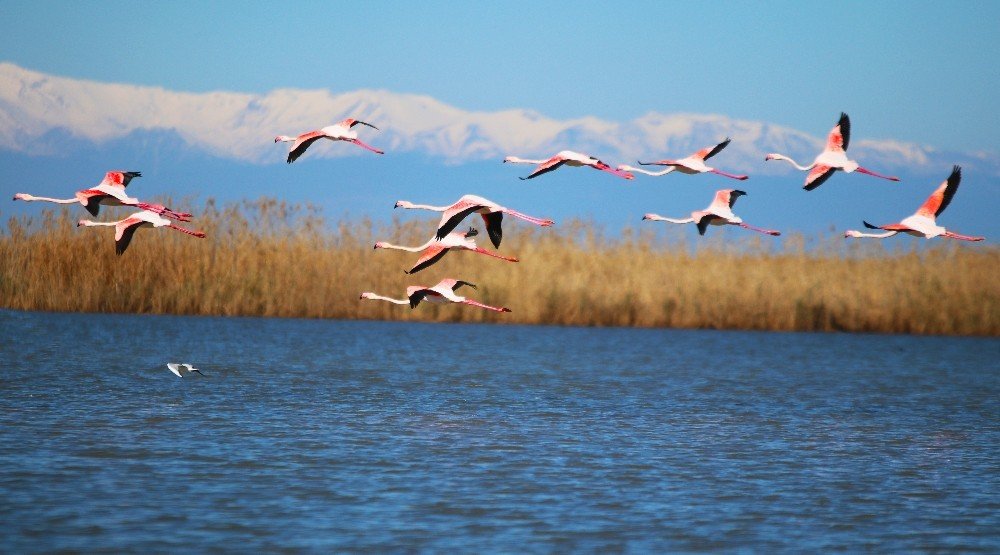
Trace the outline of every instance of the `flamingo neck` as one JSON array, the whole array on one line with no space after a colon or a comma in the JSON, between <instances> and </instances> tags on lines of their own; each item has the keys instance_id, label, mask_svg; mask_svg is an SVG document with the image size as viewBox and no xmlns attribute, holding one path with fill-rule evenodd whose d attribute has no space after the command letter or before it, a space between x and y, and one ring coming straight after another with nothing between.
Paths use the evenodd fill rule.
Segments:
<instances>
[{"instance_id":1,"label":"flamingo neck","mask_svg":"<svg viewBox=\"0 0 1000 555\"><path fill-rule=\"evenodd\" d=\"M428 246L428 243L417 247L412 247L397 245L385 242L379 242L374 246L377 248L392 249L397 250L401 250L409 252L419 252Z\"/></svg>"},{"instance_id":2,"label":"flamingo neck","mask_svg":"<svg viewBox=\"0 0 1000 555\"><path fill-rule=\"evenodd\" d=\"M525 159L514 156L509 156L504 159L504 163L525 164L541 164L546 162L549 160L539 160Z\"/></svg>"},{"instance_id":3,"label":"flamingo neck","mask_svg":"<svg viewBox=\"0 0 1000 555\"><path fill-rule=\"evenodd\" d=\"M661 171L655 172L629 166L620 166L619 169L643 174L651 176L660 176L668 174L676 169L674 166L669 166L665 169Z\"/></svg>"},{"instance_id":4,"label":"flamingo neck","mask_svg":"<svg viewBox=\"0 0 1000 555\"><path fill-rule=\"evenodd\" d=\"M873 238L880 239L887 238L893 236L898 233L895 231L888 231L884 233L875 234L871 233L865 233L855 230L851 230L845 233L845 237L858 238Z\"/></svg>"},{"instance_id":5,"label":"flamingo neck","mask_svg":"<svg viewBox=\"0 0 1000 555\"><path fill-rule=\"evenodd\" d=\"M21 193L14 194L14 200L22 200L27 202L36 201L40 201L64 204L70 204L79 202L79 200L75 198L69 199L59 199L44 197L33 196L29 194Z\"/></svg>"},{"instance_id":6,"label":"flamingo neck","mask_svg":"<svg viewBox=\"0 0 1000 555\"><path fill-rule=\"evenodd\" d=\"M89 220L83 219L78 222L78 226L92 227L93 226L115 226L120 222L114 221L116 222L100 222Z\"/></svg>"},{"instance_id":7,"label":"flamingo neck","mask_svg":"<svg viewBox=\"0 0 1000 555\"><path fill-rule=\"evenodd\" d=\"M404 201L400 201L404 203L397 206L399 207L409 209L420 209L443 212L447 210L450 206L437 206L421 204L416 204Z\"/></svg>"},{"instance_id":8,"label":"flamingo neck","mask_svg":"<svg viewBox=\"0 0 1000 555\"><path fill-rule=\"evenodd\" d=\"M812 169L815 165L815 163L805 166L800 165L794 160L787 156L779 154L770 154L765 157L765 161L770 160L782 160L787 162L793 166L800 171L804 171Z\"/></svg>"},{"instance_id":9,"label":"flamingo neck","mask_svg":"<svg viewBox=\"0 0 1000 555\"><path fill-rule=\"evenodd\" d=\"M646 214L643 218L644 220L663 221L676 224L684 224L691 223L695 221L693 218L677 219L664 217L656 214Z\"/></svg>"},{"instance_id":10,"label":"flamingo neck","mask_svg":"<svg viewBox=\"0 0 1000 555\"><path fill-rule=\"evenodd\" d=\"M408 299L396 299L389 297L384 296L373 293L367 293L362 297L367 299L376 300L380 300L390 302L395 304L404 305L409 305L410 303Z\"/></svg>"}]
</instances>

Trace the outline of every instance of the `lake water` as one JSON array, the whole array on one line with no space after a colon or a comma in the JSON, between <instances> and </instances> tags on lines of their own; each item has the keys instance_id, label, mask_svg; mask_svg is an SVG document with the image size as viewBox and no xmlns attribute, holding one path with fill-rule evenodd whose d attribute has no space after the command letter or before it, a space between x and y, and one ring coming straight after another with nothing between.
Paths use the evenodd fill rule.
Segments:
<instances>
[{"instance_id":1,"label":"lake water","mask_svg":"<svg viewBox=\"0 0 1000 555\"><path fill-rule=\"evenodd\" d=\"M1000 339L613 329L225 318L24 313L0 310L0 551L390 551L563 552L735 550L772 551L1000 551ZM208 375L177 378L166 369L166 362L192 362Z\"/></svg>"}]
</instances>

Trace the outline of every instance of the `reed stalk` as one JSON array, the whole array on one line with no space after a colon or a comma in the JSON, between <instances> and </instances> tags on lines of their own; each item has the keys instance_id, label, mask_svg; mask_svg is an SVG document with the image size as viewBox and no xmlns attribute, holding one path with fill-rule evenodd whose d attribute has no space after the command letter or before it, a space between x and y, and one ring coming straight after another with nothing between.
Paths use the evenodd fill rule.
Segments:
<instances>
[{"instance_id":1,"label":"reed stalk","mask_svg":"<svg viewBox=\"0 0 1000 555\"><path fill-rule=\"evenodd\" d=\"M219 206L210 201L196 213L192 226L204 230L209 238L199 239L164 229L139 229L126 254L115 256L112 228L76 228L79 209L42 210L38 216L11 218L0 236L0 308L27 310L465 322L803 331L836 331L997 336L1000 332L1000 249L988 244L963 245L940 239L929 245L905 237L892 241L847 242L836 237L808 247L806 237L793 237L777 242L736 230L711 229L708 237L694 239L688 230L649 225L608 236L594 223L575 221L545 229L507 220L501 251L522 261L509 263L468 252L450 252L441 262L413 276L403 274L418 255L371 248L377 239L416 246L431 237L437 218L378 224L366 219L329 224L316 209L269 199ZM401 298L408 284L432 285L444 277L455 277L480 285L466 294L485 303L511 307L513 313L501 314L456 305L407 307L358 299L363 290ZM122 218L128 211L102 209L102 220ZM478 237L480 245L492 248L484 232Z\"/></svg>"}]
</instances>

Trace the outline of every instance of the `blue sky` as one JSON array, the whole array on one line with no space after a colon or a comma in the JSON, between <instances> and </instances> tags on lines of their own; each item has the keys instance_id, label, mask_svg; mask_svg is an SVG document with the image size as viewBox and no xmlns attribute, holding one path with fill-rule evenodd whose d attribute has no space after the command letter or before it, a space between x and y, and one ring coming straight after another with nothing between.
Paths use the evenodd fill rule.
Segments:
<instances>
[{"instance_id":1,"label":"blue sky","mask_svg":"<svg viewBox=\"0 0 1000 555\"><path fill-rule=\"evenodd\" d=\"M841 110L851 113L856 137L909 141L961 151L997 150L1000 32L1000 2L957 3L927 2L633 2L497 3L475 2L292 3L200 2L7 2L0 7L0 58L34 70L70 77L158 86L173 90L264 92L278 88L321 88L339 91L372 88L426 94L471 111L526 107L559 119L588 115L623 121L652 111L714 113L787 125L821 137Z\"/></svg>"}]
</instances>

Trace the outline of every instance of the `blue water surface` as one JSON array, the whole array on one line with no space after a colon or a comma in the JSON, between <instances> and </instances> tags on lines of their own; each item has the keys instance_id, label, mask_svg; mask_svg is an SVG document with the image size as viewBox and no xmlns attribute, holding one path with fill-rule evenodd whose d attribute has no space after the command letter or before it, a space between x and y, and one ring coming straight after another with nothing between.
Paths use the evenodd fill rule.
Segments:
<instances>
[{"instance_id":1,"label":"blue water surface","mask_svg":"<svg viewBox=\"0 0 1000 555\"><path fill-rule=\"evenodd\" d=\"M0 551L433 551L546 552L735 550L770 551L1000 551L1000 339L978 338L545 327L305 320L0 312ZM166 369L166 362L191 362L207 375L178 378Z\"/></svg>"}]
</instances>

